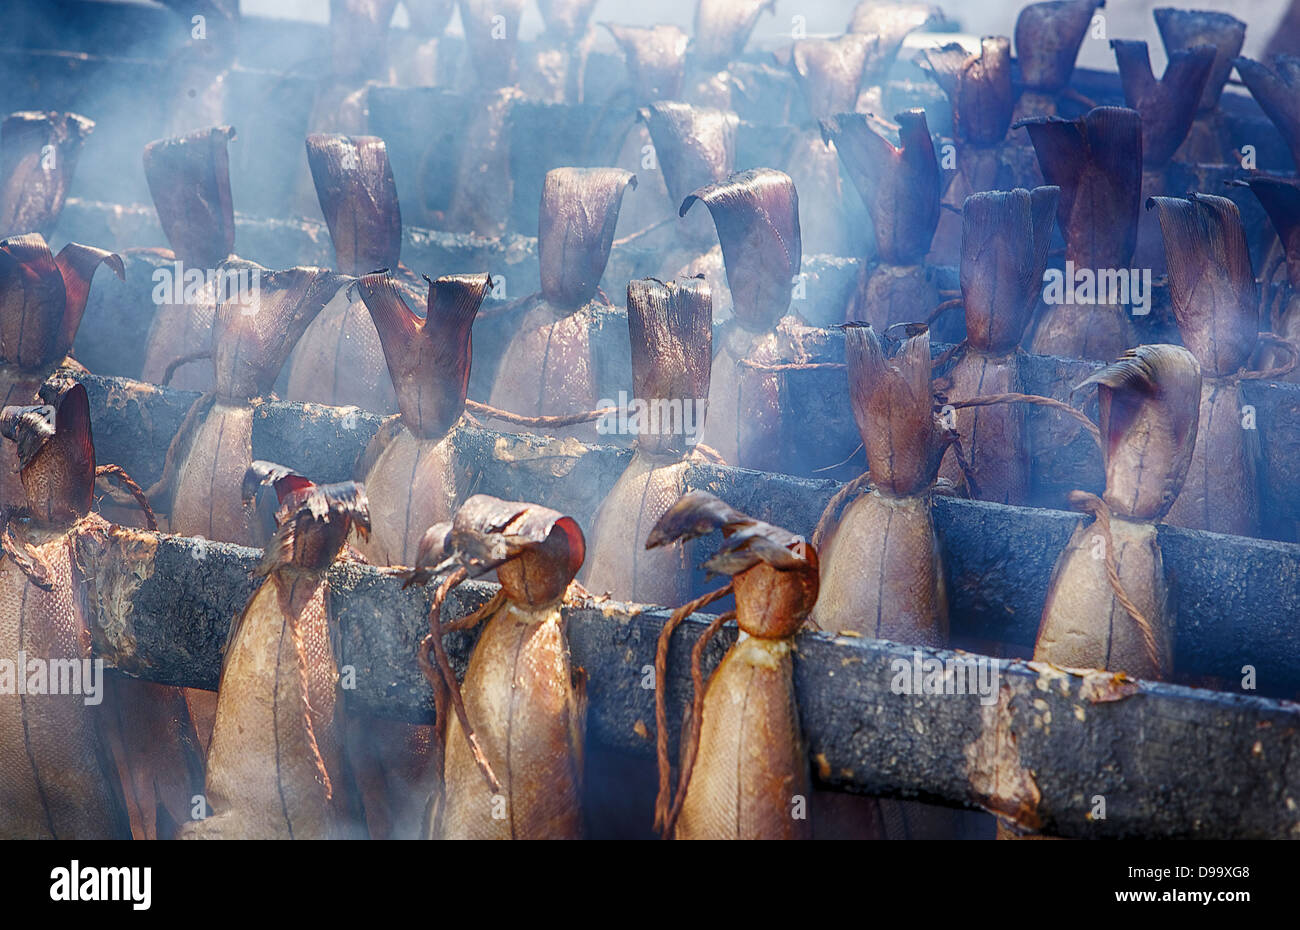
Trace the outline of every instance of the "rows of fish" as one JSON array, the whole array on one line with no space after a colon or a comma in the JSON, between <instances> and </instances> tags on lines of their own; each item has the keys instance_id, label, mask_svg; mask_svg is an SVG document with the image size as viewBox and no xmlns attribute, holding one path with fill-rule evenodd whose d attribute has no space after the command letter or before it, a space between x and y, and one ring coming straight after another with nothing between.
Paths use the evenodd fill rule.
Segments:
<instances>
[{"instance_id":1,"label":"rows of fish","mask_svg":"<svg viewBox=\"0 0 1300 930\"><path fill-rule=\"evenodd\" d=\"M796 811L813 789L792 672L798 633L806 627L941 648L949 643L949 603L931 508L936 493L1023 505L1031 475L1024 406L1040 405L1054 417L1054 441L1094 440L1105 489L1072 493L1066 503L1083 514L1051 580L1033 658L1156 680L1172 676L1173 617L1156 524L1255 535L1260 517L1252 432L1241 427L1241 382L1292 377L1299 357L1300 181L1250 172L1241 178L1277 227L1261 277L1232 188L1172 191L1177 153L1221 164L1230 148L1215 106L1234 65L1285 139L1300 137L1292 58L1264 66L1239 57L1244 24L1219 14L1156 12L1171 64L1157 83L1141 44L1114 40L1128 107L1081 107L1068 78L1099 2L1031 3L1017 19L1015 68L1007 37L984 39L979 56L949 45L918 53L952 103L959 170L946 186L924 110L879 117L879 83L908 34L939 16L931 7L863 2L844 37L796 40L782 60L800 78L814 114L796 170L738 165L727 98L724 66L741 52L764 3L701 0L693 41L672 27L613 27L645 105L624 149L660 153L662 191L618 164L547 171L538 211L539 293L485 311L492 273L418 276L401 262L402 216L384 141L339 123L305 138L308 167L335 251L334 267L266 268L236 255L228 150L235 130L221 123L149 144L142 164L169 248L155 257L213 272L172 286L152 315L141 378L199 392L167 450L162 476L147 489L95 458L88 400L71 351L98 265L127 276L131 257L80 244L49 248L89 120L70 113L21 113L3 122L0 199L0 448L1 654L60 664L92 659L95 623L77 540L156 529L263 549L257 590L230 626L218 691L162 687L107 672L108 701L92 706L35 690L0 693L0 836L578 838L584 831L586 673L569 659L564 607L596 596L673 607L655 661L658 799L645 816L665 838L802 838L824 828ZM860 436L868 470L835 495L811 540L745 514L684 480L697 460L779 472L790 455L789 370L841 367ZM417 726L351 715L339 684L338 622L330 616L329 568L358 560L434 589L428 634L410 656L435 695L435 723ZM457 459L456 435L473 423L606 442L611 416L631 435L632 458L588 525L535 502L476 495ZM838 158L866 208L875 245L843 313L844 362L809 362L803 347L825 335L790 310L809 216L824 236L840 210ZM252 455L252 419L283 373L288 399L363 409L387 416L346 482L325 483ZM1166 273L1179 342L1136 345L1127 300L1045 301L1049 267L1126 271L1145 247ZM614 304L602 288L623 204L645 195L671 204L669 221L646 208L646 240L661 243L660 275L625 282L626 360L597 352L592 334ZM667 656L674 632L691 615L729 596L735 607L712 619L691 652L694 691L673 766L666 701ZM1070 404L1024 392L1016 361L1025 351L1098 361ZM474 44L493 25L475 2L460 3L482 82L503 100L522 92L512 58ZM468 397L476 317L492 313L509 335L484 401ZM866 799L840 816L869 824L858 835L909 833L932 811ZM572 75L592 4L553 2L542 10L569 31L555 73ZM500 585L486 605L461 617L446 607L453 587L484 576ZM358 20L356 36L383 46L384 3L334 3ZM743 634L706 681L701 665L707 640L732 620ZM729 581L691 600L698 538L724 537L700 567ZM453 674L443 636L479 629L464 680ZM929 326L960 307L964 335L936 356ZM603 370L628 386L636 411L602 408ZM323 124L356 106L344 81L318 102ZM492 204L493 173L464 181L466 203ZM954 295L936 287L935 254L960 268ZM489 105L480 136L487 166L502 124ZM475 233L500 233L492 216L477 216Z\"/></svg>"}]
</instances>

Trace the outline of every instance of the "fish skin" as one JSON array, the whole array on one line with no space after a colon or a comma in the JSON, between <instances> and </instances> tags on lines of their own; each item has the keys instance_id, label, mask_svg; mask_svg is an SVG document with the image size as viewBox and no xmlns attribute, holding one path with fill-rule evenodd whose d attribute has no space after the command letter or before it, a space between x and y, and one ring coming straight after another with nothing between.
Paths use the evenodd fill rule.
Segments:
<instances>
[{"instance_id":1,"label":"fish skin","mask_svg":"<svg viewBox=\"0 0 1300 930\"><path fill-rule=\"evenodd\" d=\"M594 409L598 398L596 379L597 364L590 345L596 305L593 301L577 311L567 313L540 297L518 322L515 334L502 356L490 395L489 405L525 416L561 415ZM596 426L591 423L547 431L547 435L572 436L589 441L597 440Z\"/></svg>"},{"instance_id":2,"label":"fish skin","mask_svg":"<svg viewBox=\"0 0 1300 930\"><path fill-rule=\"evenodd\" d=\"M1085 305L1067 304L1047 304L1033 332L1030 348L1031 354L1098 360L1115 358L1133 344L1132 328L1122 306L1098 303Z\"/></svg>"},{"instance_id":3,"label":"fish skin","mask_svg":"<svg viewBox=\"0 0 1300 930\"><path fill-rule=\"evenodd\" d=\"M1079 523L1058 562L1050 582L1033 659L1067 667L1104 669L1124 673L1134 678L1161 680L1172 671L1172 616L1155 525L1113 515L1109 524L1118 577L1126 593L1152 625L1160 664L1152 665L1136 623L1116 598L1107 577L1105 559L1093 557L1094 539L1101 532L1091 523Z\"/></svg>"},{"instance_id":4,"label":"fish skin","mask_svg":"<svg viewBox=\"0 0 1300 930\"><path fill-rule=\"evenodd\" d=\"M958 409L954 411L956 429L960 437L962 450L975 477L980 499L999 503L1021 505L1026 502L1029 488L1029 468L1024 412L1019 404L999 404L991 406ZM946 394L953 399L975 398L980 396L1021 391L1017 358L1015 354L997 357L969 350L954 366L948 375L950 386ZM939 475L961 485L966 478L956 459L956 451L947 451Z\"/></svg>"},{"instance_id":5,"label":"fish skin","mask_svg":"<svg viewBox=\"0 0 1300 930\"><path fill-rule=\"evenodd\" d=\"M586 706L585 687L575 682L559 604L533 609L509 603L489 617L469 663L462 691L467 711L486 757L501 782L506 817L495 820L491 792L473 759L457 717L448 718L444 774L444 808L439 831L443 839L579 839L583 832L581 803Z\"/></svg>"},{"instance_id":6,"label":"fish skin","mask_svg":"<svg viewBox=\"0 0 1300 930\"><path fill-rule=\"evenodd\" d=\"M808 765L794 693L792 647L789 641L751 636L733 646L710 678L704 699L699 751L675 830L675 839L810 839L810 820L791 817L792 798L810 796Z\"/></svg>"},{"instance_id":7,"label":"fish skin","mask_svg":"<svg viewBox=\"0 0 1300 930\"><path fill-rule=\"evenodd\" d=\"M415 565L420 538L429 526L450 519L462 491L455 460L455 429L437 440L419 439L404 427L386 442L382 433L372 440L377 449L373 463L360 478L366 486L372 514L372 531L368 540L359 541L357 549L375 565Z\"/></svg>"},{"instance_id":8,"label":"fish skin","mask_svg":"<svg viewBox=\"0 0 1300 930\"><path fill-rule=\"evenodd\" d=\"M784 360L783 339L777 331L756 332L728 323L713 359L709 391L708 420L700 441L716 450L728 464L767 471L779 471L783 456L781 408L781 376L741 367L739 363L742 358L761 364L777 364Z\"/></svg>"},{"instance_id":9,"label":"fish skin","mask_svg":"<svg viewBox=\"0 0 1300 930\"><path fill-rule=\"evenodd\" d=\"M265 541L253 507L243 502L241 492L244 475L252 458L252 431L253 409L245 403L234 403L218 400L196 427L188 450L177 473L170 525L172 532L259 548Z\"/></svg>"},{"instance_id":10,"label":"fish skin","mask_svg":"<svg viewBox=\"0 0 1300 930\"><path fill-rule=\"evenodd\" d=\"M99 725L103 708L86 707L81 696L0 695L0 838L119 839L130 838L130 825L119 782ZM70 531L33 530L32 543L51 570L52 590L38 588L9 558L0 559L0 654L15 659L21 648L34 658L91 658L91 639L85 587L72 554L73 539Z\"/></svg>"},{"instance_id":11,"label":"fish skin","mask_svg":"<svg viewBox=\"0 0 1300 930\"><path fill-rule=\"evenodd\" d=\"M678 457L651 455L639 449L601 505L592 523L591 542L582 583L588 590L608 592L618 599L641 604L677 605L690 598L690 563L686 547L663 547L646 551L644 541L651 528L686 490L685 475L690 463Z\"/></svg>"},{"instance_id":12,"label":"fish skin","mask_svg":"<svg viewBox=\"0 0 1300 930\"><path fill-rule=\"evenodd\" d=\"M822 629L833 631L850 630L864 635L911 644L944 647L948 639L947 597L942 564L927 495L892 499L874 490L849 504L833 535L823 547L821 591L811 617Z\"/></svg>"},{"instance_id":13,"label":"fish skin","mask_svg":"<svg viewBox=\"0 0 1300 930\"><path fill-rule=\"evenodd\" d=\"M211 343L213 322L216 307L214 291L205 285L200 298L194 302L178 304L168 303L161 304L156 311L147 339L141 379L154 384L162 384L167 367L173 362ZM213 388L215 381L211 362L204 359L193 361L177 366L168 385L177 390L206 392Z\"/></svg>"},{"instance_id":14,"label":"fish skin","mask_svg":"<svg viewBox=\"0 0 1300 930\"><path fill-rule=\"evenodd\" d=\"M385 415L398 412L397 398L387 371L379 335L364 303L360 300L350 301L341 291L307 328L290 358L286 394L287 400L336 406L355 405L366 411ZM322 371L329 371L329 377L322 377Z\"/></svg>"},{"instance_id":15,"label":"fish skin","mask_svg":"<svg viewBox=\"0 0 1300 930\"><path fill-rule=\"evenodd\" d=\"M342 795L341 707L337 701L338 672L330 642L328 590L324 575L288 567L275 570L255 593L237 621L222 673L216 724L209 753L205 796L213 816L183 826L180 838L317 839L340 836L345 822Z\"/></svg>"},{"instance_id":16,"label":"fish skin","mask_svg":"<svg viewBox=\"0 0 1300 930\"><path fill-rule=\"evenodd\" d=\"M1241 427L1242 400L1239 381L1208 378L1203 378L1196 442L1182 487L1164 520L1169 524L1214 532L1246 536L1259 535L1259 508L1255 458L1247 444L1247 434Z\"/></svg>"}]
</instances>

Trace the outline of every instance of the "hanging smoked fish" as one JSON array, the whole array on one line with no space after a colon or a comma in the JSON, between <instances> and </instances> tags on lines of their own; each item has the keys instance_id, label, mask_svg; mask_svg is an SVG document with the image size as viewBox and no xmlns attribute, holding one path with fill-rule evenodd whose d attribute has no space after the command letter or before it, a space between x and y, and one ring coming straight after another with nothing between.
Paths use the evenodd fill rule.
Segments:
<instances>
[{"instance_id":1,"label":"hanging smoked fish","mask_svg":"<svg viewBox=\"0 0 1300 930\"><path fill-rule=\"evenodd\" d=\"M579 839L583 834L582 803L586 708L586 674L571 664L562 609L567 592L585 557L585 540L575 520L547 508L475 494L462 505L451 522L432 526L423 537L412 580L423 583L433 575L448 572L437 590L431 612L432 631L421 644L420 662L436 693L439 740L444 748L443 781L439 794L431 799L428 837L448 839ZM451 589L467 578L476 578L496 569L500 590L487 604L467 617L439 624L440 609ZM447 690L457 690L440 638L452 629L468 629L485 624L472 653L454 716L447 708ZM438 668L427 657L432 648Z\"/></svg>"},{"instance_id":2,"label":"hanging smoked fish","mask_svg":"<svg viewBox=\"0 0 1300 930\"><path fill-rule=\"evenodd\" d=\"M149 143L143 152L145 174L164 234L171 245L172 269L163 268L154 272L156 309L148 336L141 378L152 383L167 383L178 389L208 391L213 387L212 368L201 360L210 348L213 318L218 298L214 284L216 268L232 253L236 233L230 188L228 144L236 137L234 129L226 125Z\"/></svg>"},{"instance_id":3,"label":"hanging smoked fish","mask_svg":"<svg viewBox=\"0 0 1300 930\"><path fill-rule=\"evenodd\" d=\"M1240 213L1234 202L1218 196L1192 194L1191 199L1154 197L1147 204L1158 216L1164 235L1172 306L1184 344L1201 366L1201 394L1195 446L1180 494L1168 510L1167 523L1236 535L1259 535L1259 494L1256 481L1258 450L1252 431L1243 429L1241 379L1262 377L1268 373L1247 372L1259 344L1257 289ZM1295 366L1295 349L1291 349L1290 368Z\"/></svg>"},{"instance_id":4,"label":"hanging smoked fish","mask_svg":"<svg viewBox=\"0 0 1300 930\"><path fill-rule=\"evenodd\" d=\"M1213 66L1199 99L1197 116L1185 142L1178 151L1179 160L1191 163L1219 163L1236 161L1232 151L1236 145L1219 110L1219 101L1245 40L1246 24L1227 13L1203 10L1187 10L1166 7L1154 9L1153 14L1167 57L1171 58L1177 52L1199 46L1213 46L1216 52Z\"/></svg>"},{"instance_id":5,"label":"hanging smoked fish","mask_svg":"<svg viewBox=\"0 0 1300 930\"><path fill-rule=\"evenodd\" d=\"M1092 24L1095 10L1105 5L1104 0L1052 0L1024 6L1018 15L1014 29L1015 48L1024 89L1017 104L1015 115L1017 119L1056 115L1059 95L1066 90L1075 67L1080 47Z\"/></svg>"},{"instance_id":6,"label":"hanging smoked fish","mask_svg":"<svg viewBox=\"0 0 1300 930\"><path fill-rule=\"evenodd\" d=\"M429 282L426 314L422 321L410 310L393 278L382 273L363 276L357 286L379 335L401 413L384 421L355 469L369 491L373 530L360 549L368 560L377 565L415 565L424 528L449 519L466 492L467 474L456 466L456 438L464 409L472 356L471 335L473 321L492 283L487 275L446 276ZM422 788L434 748L431 728L375 718L359 720L355 740L367 822L374 838L416 836L410 811L422 808L427 790Z\"/></svg>"},{"instance_id":7,"label":"hanging smoked fish","mask_svg":"<svg viewBox=\"0 0 1300 930\"><path fill-rule=\"evenodd\" d=\"M336 254L336 270L347 275L361 275L385 269L398 270L403 226L397 192L384 141L376 137L314 134L306 139L307 158ZM288 365L287 400L339 406L355 405L365 410L387 415L397 410L391 379L385 375L382 346L372 320L360 301L351 299L351 291L341 291L308 327L297 344Z\"/></svg>"},{"instance_id":8,"label":"hanging smoked fish","mask_svg":"<svg viewBox=\"0 0 1300 930\"><path fill-rule=\"evenodd\" d=\"M805 221L802 225L803 245L810 254L847 255L854 251L849 205L841 181L840 164L834 145L824 142L818 127L820 120L854 111L867 66L879 44L879 37L852 33L832 39L801 39L794 42L790 54L790 67L804 94L813 122L793 133L785 154L785 163L803 203Z\"/></svg>"},{"instance_id":9,"label":"hanging smoked fish","mask_svg":"<svg viewBox=\"0 0 1300 930\"><path fill-rule=\"evenodd\" d=\"M1271 332L1294 345L1300 345L1300 181L1258 175L1234 184L1249 187L1269 216L1279 238L1286 267L1287 289L1284 300L1274 301L1269 315ZM1300 372L1294 369L1285 375L1273 374L1276 380L1300 381ZM1268 353L1267 359L1275 365L1283 364L1285 359L1272 359L1278 353ZM1271 281L1264 281L1266 287L1271 286Z\"/></svg>"},{"instance_id":10,"label":"hanging smoked fish","mask_svg":"<svg viewBox=\"0 0 1300 930\"><path fill-rule=\"evenodd\" d=\"M59 219L82 147L95 126L93 121L75 113L25 111L9 114L0 125L0 239L35 232L48 239Z\"/></svg>"},{"instance_id":11,"label":"hanging smoked fish","mask_svg":"<svg viewBox=\"0 0 1300 930\"><path fill-rule=\"evenodd\" d=\"M7 406L0 413L0 433L15 443L22 463L19 496L5 498L0 536L0 651L19 660L17 673L26 692L8 686L0 700L0 744L8 749L0 766L0 837L22 838L153 838L159 835L157 817L183 818L198 782L186 779L202 765L178 688L158 688L148 695L139 683L92 670L90 582L77 550L82 537L112 534L115 529L91 511L97 472L123 473L114 467L96 468L85 387L69 380L53 379L40 388L40 406ZM133 724L150 727L161 713L176 714L175 743L135 748L124 757L112 758L122 748L121 713L129 713ZM55 662L72 663L81 694L50 694L45 676L34 677L33 667ZM130 779L125 793L121 778Z\"/></svg>"},{"instance_id":12,"label":"hanging smoked fish","mask_svg":"<svg viewBox=\"0 0 1300 930\"><path fill-rule=\"evenodd\" d=\"M714 320L720 322L730 317L732 309L722 252L710 217L700 210L678 218L678 208L693 191L724 180L734 172L738 116L730 111L681 103L659 101L641 109L638 114L652 141L670 204L669 216L677 219L671 226L672 244L660 270L667 277L689 277L704 274L713 294Z\"/></svg>"},{"instance_id":13,"label":"hanging smoked fish","mask_svg":"<svg viewBox=\"0 0 1300 930\"><path fill-rule=\"evenodd\" d=\"M645 27L604 23L605 28L611 33L625 59L634 102L638 105L645 105L655 101L672 101L680 98L684 79L686 56L689 37L675 25L661 24Z\"/></svg>"},{"instance_id":14,"label":"hanging smoked fish","mask_svg":"<svg viewBox=\"0 0 1300 930\"><path fill-rule=\"evenodd\" d=\"M1027 5L1020 11L1013 32L1015 51L1020 74L1020 93L1013 112L1012 145L1006 152L1015 185L1029 188L1041 184L1044 177L1034 156L1033 146L1017 122L1025 119L1058 115L1060 97L1070 95L1068 86L1082 42L1087 35L1096 7L1104 5L1103 0L1054 0ZM1048 177L1046 184L1058 183Z\"/></svg>"},{"instance_id":15,"label":"hanging smoked fish","mask_svg":"<svg viewBox=\"0 0 1300 930\"><path fill-rule=\"evenodd\" d=\"M82 318L94 273L103 262L122 280L126 277L121 257L115 253L70 242L55 257L39 232L0 240L0 405L26 405L34 402L41 384L64 360L72 346ZM19 457L12 448L0 449L0 502L16 502L24 499L19 477Z\"/></svg>"},{"instance_id":16,"label":"hanging smoked fish","mask_svg":"<svg viewBox=\"0 0 1300 930\"><path fill-rule=\"evenodd\" d=\"M473 321L492 283L488 275L455 275L429 280L426 315L422 321L410 310L390 275L372 273L361 278L357 286L378 331L401 413L385 422L371 441L356 469L368 489L374 530L360 549L369 561L379 565L414 565L422 533L429 525L449 519L465 490L455 463L454 438L464 410L472 354L471 335Z\"/></svg>"},{"instance_id":17,"label":"hanging smoked fish","mask_svg":"<svg viewBox=\"0 0 1300 930\"><path fill-rule=\"evenodd\" d=\"M904 41L914 31L944 22L944 13L940 7L921 3L906 3L895 0L863 0L855 7L846 32L876 36L876 43L866 70L865 79L868 86L863 89L856 106L847 109L859 112L885 112L884 91Z\"/></svg>"},{"instance_id":18,"label":"hanging smoked fish","mask_svg":"<svg viewBox=\"0 0 1300 930\"><path fill-rule=\"evenodd\" d=\"M920 51L918 57L950 102L953 113L953 134L957 149L956 172L944 192L943 202L951 209L941 212L932 250L939 264L952 264L959 252L964 223L956 215L971 194L1000 189L1000 179L1009 173L1003 167L1003 147L1014 106L1009 38L999 36L982 38L980 55L969 55L960 43L951 43L940 48Z\"/></svg>"},{"instance_id":19,"label":"hanging smoked fish","mask_svg":"<svg viewBox=\"0 0 1300 930\"><path fill-rule=\"evenodd\" d=\"M627 294L628 325L631 342L633 396L641 402L634 456L596 513L584 587L635 603L676 605L689 597L690 573L678 553L669 550L645 551L640 541L671 505L686 491L684 478L695 457L694 440L703 430L709 392L712 339L710 286L702 279L683 279L665 284L653 278L629 282Z\"/></svg>"},{"instance_id":20,"label":"hanging smoked fish","mask_svg":"<svg viewBox=\"0 0 1300 930\"><path fill-rule=\"evenodd\" d=\"M1093 522L1079 524L1057 563L1049 586L1033 659L1063 666L1118 671L1135 678L1163 680L1171 673L1174 611L1168 597L1156 526L1177 498L1196 446L1201 377L1195 357L1184 348L1168 345L1138 346L1079 385L1099 384L1101 427L1106 484L1102 498L1079 491L1071 493L1071 505L1093 515Z\"/></svg>"},{"instance_id":21,"label":"hanging smoked fish","mask_svg":"<svg viewBox=\"0 0 1300 930\"><path fill-rule=\"evenodd\" d=\"M264 580L230 628L222 670L204 794L211 816L185 825L181 838L298 839L337 838L348 834L356 814L349 807L342 737L343 710L338 688L337 625L331 616L327 573L354 530L364 539L370 524L364 487L353 482L319 485L282 466L260 461L251 464L243 481L242 496L251 502L261 485L273 485L278 498L277 529L257 570Z\"/></svg>"},{"instance_id":22,"label":"hanging smoked fish","mask_svg":"<svg viewBox=\"0 0 1300 930\"><path fill-rule=\"evenodd\" d=\"M1139 112L1141 117L1144 197L1170 193L1172 185L1165 170L1191 128L1204 87L1215 61L1215 49L1209 45L1175 51L1170 57L1162 78L1157 82L1152 71L1147 44L1141 41L1112 40L1110 44L1116 57L1127 106ZM1156 218L1145 211L1140 216L1134 263L1140 267L1151 267L1154 273L1164 272L1163 247Z\"/></svg>"},{"instance_id":23,"label":"hanging smoked fish","mask_svg":"<svg viewBox=\"0 0 1300 930\"><path fill-rule=\"evenodd\" d=\"M963 235L960 272L967 335L954 366L944 378L944 393L952 401L1023 391L1019 369L1021 340L1040 298L1060 189L1048 186L1029 191L988 192L971 195L963 206ZM1025 505L1030 483L1028 442L1022 408L1014 404L953 410L953 423L968 465L961 468L954 448L946 456L939 474L956 484L973 479L972 496L1001 503Z\"/></svg>"},{"instance_id":24,"label":"hanging smoked fish","mask_svg":"<svg viewBox=\"0 0 1300 930\"><path fill-rule=\"evenodd\" d=\"M810 795L811 780L793 680L794 636L802 627L818 597L818 558L803 538L739 512L708 492L697 490L682 496L655 525L644 544L649 549L721 531L725 537L717 553L702 565L707 571L730 576L729 584L678 609L662 629L656 655L656 716L659 782L654 824L666 839L807 839L811 834L808 818L796 815ZM668 648L673 632L687 616L728 593L735 593L736 610L716 617L692 649L692 670L695 686L690 716L682 728L677 791L671 789L666 705ZM699 665L704 646L725 621L735 619L742 634L704 685Z\"/></svg>"},{"instance_id":25,"label":"hanging smoked fish","mask_svg":"<svg viewBox=\"0 0 1300 930\"><path fill-rule=\"evenodd\" d=\"M927 314L938 304L938 291L924 262L939 220L941 193L940 172L924 111L917 108L895 115L900 140L897 146L873 130L864 114L843 113L821 122L823 137L833 144L868 209L874 228L877 263L861 261L857 287L845 314L848 321L868 321L882 330L897 322L915 319L920 311Z\"/></svg>"},{"instance_id":26,"label":"hanging smoked fish","mask_svg":"<svg viewBox=\"0 0 1300 930\"><path fill-rule=\"evenodd\" d=\"M1237 58L1233 63L1256 101L1275 126L1286 144L1296 164L1300 165L1300 58L1280 54L1273 59L1271 68L1264 64L1245 57Z\"/></svg>"},{"instance_id":27,"label":"hanging smoked fish","mask_svg":"<svg viewBox=\"0 0 1300 930\"><path fill-rule=\"evenodd\" d=\"M620 205L628 186L636 187L636 175L614 168L557 168L546 173L540 208L538 245L542 292L529 300L499 363L489 402L491 406L525 416L560 415L593 410L600 395L602 383L590 342L598 305L595 300L611 249ZM590 426L571 427L567 433L595 440L595 429Z\"/></svg>"},{"instance_id":28,"label":"hanging smoked fish","mask_svg":"<svg viewBox=\"0 0 1300 930\"><path fill-rule=\"evenodd\" d=\"M719 71L733 60L741 56L761 13L775 11L775 0L699 0L695 12L693 31L693 53L697 68L702 71Z\"/></svg>"},{"instance_id":29,"label":"hanging smoked fish","mask_svg":"<svg viewBox=\"0 0 1300 930\"><path fill-rule=\"evenodd\" d=\"M1027 128L1047 183L1059 187L1058 220L1066 242L1066 271L1056 295L1050 288L1044 297L1048 304L1034 331L1031 347L1032 353L1082 359L1112 359L1134 343L1125 301L1100 292L1104 271L1127 270L1135 248L1141 203L1142 165L1141 119L1136 110L1114 107L1098 107L1076 120L1052 118L1030 119L1018 124ZM1131 291L1127 303L1139 302Z\"/></svg>"},{"instance_id":30,"label":"hanging smoked fish","mask_svg":"<svg viewBox=\"0 0 1300 930\"><path fill-rule=\"evenodd\" d=\"M712 366L708 407L713 413L702 440L730 464L769 471L778 470L785 455L781 413L782 376L749 365L769 366L790 355L791 331L803 325L796 319L786 316L802 257L797 191L788 175L774 169L758 168L731 175L728 179L697 190L685 198L679 211L684 217L697 200L707 206L717 229L735 313L722 327Z\"/></svg>"},{"instance_id":31,"label":"hanging smoked fish","mask_svg":"<svg viewBox=\"0 0 1300 930\"><path fill-rule=\"evenodd\" d=\"M823 630L852 632L916 645L945 646L948 638L948 609L943 569L931 514L930 493L945 451L956 437L935 414L931 383L931 356L928 330L918 323L892 360L886 358L878 337L869 324L847 324L844 329L851 404L865 447L872 490L849 504L829 538L822 545L822 592L812 618Z\"/></svg>"},{"instance_id":32,"label":"hanging smoked fish","mask_svg":"<svg viewBox=\"0 0 1300 930\"><path fill-rule=\"evenodd\" d=\"M244 474L252 461L252 429L255 400L267 396L294 344L309 323L348 280L327 270L303 267L274 272L248 261L233 259L222 264L220 274L225 299L217 306L210 336L214 387L194 402L168 448L163 475L148 493L168 515L171 532L258 548L263 542L263 533L252 506L241 497Z\"/></svg>"}]
</instances>

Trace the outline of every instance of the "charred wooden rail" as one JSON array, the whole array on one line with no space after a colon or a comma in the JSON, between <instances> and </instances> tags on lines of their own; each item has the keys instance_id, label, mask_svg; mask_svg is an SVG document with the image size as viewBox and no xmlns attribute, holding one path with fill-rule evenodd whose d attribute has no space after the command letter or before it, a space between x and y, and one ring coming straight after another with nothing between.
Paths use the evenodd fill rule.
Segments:
<instances>
[{"instance_id":1,"label":"charred wooden rail","mask_svg":"<svg viewBox=\"0 0 1300 930\"><path fill-rule=\"evenodd\" d=\"M811 632L799 637L795 671L801 716L815 770L822 784L845 790L924 799L1008 813L1048 834L1072 837L1300 838L1300 705L1149 682L1119 681L1106 673L1074 671L1019 661L996 660L996 699L984 704L973 694L897 694L892 687L900 661L910 666L916 655L951 663L958 654ZM215 687L227 627L253 589L254 549L120 529L101 542L84 539L79 557L89 576L96 649L106 662L130 675L173 684ZM351 710L415 721L432 719L432 696L413 656L427 625L430 589L404 589L395 574L353 562L332 569L331 596L341 632L340 668L355 672L355 688L344 693ZM644 685L668 611L598 600L566 608L573 659L589 674L589 736L599 745L650 759L654 748L654 691ZM690 693L689 652L709 618L697 616L684 625L671 650L669 669L670 720L678 720ZM473 582L454 591L448 610L461 615L489 598L492 586ZM461 673L468 656L469 639L458 633L449 650ZM707 650L710 668L735 638L726 630ZM1099 797L1105 800L1105 819L1093 818Z\"/></svg>"},{"instance_id":2,"label":"charred wooden rail","mask_svg":"<svg viewBox=\"0 0 1300 930\"><path fill-rule=\"evenodd\" d=\"M1239 683L1246 664L1255 667L1259 693L1289 699L1300 692L1300 546L1161 526L1166 573L1179 601L1174 667L1182 682ZM1030 655L1053 567L1078 518L1072 513L941 498L935 504L936 525L947 573L954 643L964 648L984 649L997 642L1011 655ZM457 454L475 492L534 501L570 515L586 526L632 454L628 450L531 435L464 429L457 433ZM380 422L378 417L343 408L270 402L257 406L252 435L253 457L281 462L323 481L344 480ZM90 397L100 458L122 464L146 486L160 475L164 451L194 395L131 381L82 376ZM707 489L749 514L809 535L838 484L830 480L810 480L703 464L689 471L688 486ZM701 542L697 562L708 556L707 542Z\"/></svg>"}]
</instances>

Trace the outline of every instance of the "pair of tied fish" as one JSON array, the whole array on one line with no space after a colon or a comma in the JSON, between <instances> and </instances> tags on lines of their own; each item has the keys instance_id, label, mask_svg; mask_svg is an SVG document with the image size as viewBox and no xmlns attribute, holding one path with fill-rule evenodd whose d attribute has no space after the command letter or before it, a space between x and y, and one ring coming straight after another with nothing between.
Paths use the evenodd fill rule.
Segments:
<instances>
[{"instance_id":1,"label":"pair of tied fish","mask_svg":"<svg viewBox=\"0 0 1300 930\"><path fill-rule=\"evenodd\" d=\"M143 492L115 466L96 466L87 395L83 385L56 377L41 386L38 406L6 406L0 413L0 432L18 450L20 489L5 489L0 548L0 651L15 663L9 674L22 677L27 692L10 685L0 699L0 833L8 838L169 838L189 814L191 800L201 785L201 752L180 690L107 673L98 679L99 698L91 699L97 673L91 670L97 583L94 556L114 538L130 537L136 532L111 525L93 511L96 477L109 474L123 481L143 503ZM72 665L74 693L54 692L55 667ZM31 688L32 664L48 668L45 686Z\"/></svg>"}]
</instances>

